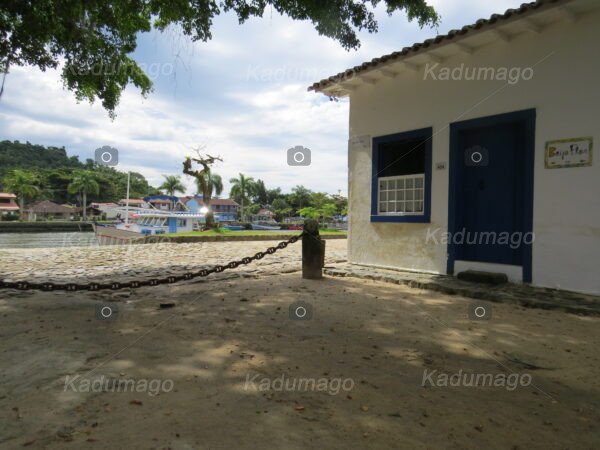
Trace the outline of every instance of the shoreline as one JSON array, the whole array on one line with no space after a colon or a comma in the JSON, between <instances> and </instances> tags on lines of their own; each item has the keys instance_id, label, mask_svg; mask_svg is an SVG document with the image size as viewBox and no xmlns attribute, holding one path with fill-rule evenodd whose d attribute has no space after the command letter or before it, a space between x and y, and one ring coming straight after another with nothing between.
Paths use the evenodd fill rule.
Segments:
<instances>
[{"instance_id":1,"label":"shoreline","mask_svg":"<svg viewBox=\"0 0 600 450\"><path fill-rule=\"evenodd\" d=\"M0 220L0 234L38 233L83 232L93 232L92 224L87 222L63 222L59 221L53 222L21 222L17 221L1 222Z\"/></svg>"}]
</instances>

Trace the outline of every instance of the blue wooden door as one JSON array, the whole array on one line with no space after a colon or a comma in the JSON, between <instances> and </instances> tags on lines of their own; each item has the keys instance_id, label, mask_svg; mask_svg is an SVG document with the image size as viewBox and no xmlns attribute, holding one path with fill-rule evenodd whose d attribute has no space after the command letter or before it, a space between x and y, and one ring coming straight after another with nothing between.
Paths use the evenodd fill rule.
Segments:
<instances>
[{"instance_id":1,"label":"blue wooden door","mask_svg":"<svg viewBox=\"0 0 600 450\"><path fill-rule=\"evenodd\" d=\"M522 122L502 123L465 129L458 133L458 150L462 157L458 181L458 190L457 227L454 233L463 232L465 236L456 235L456 259L462 260L517 265L523 265L523 247L522 242L525 231L523 200L524 192L526 125Z\"/></svg>"},{"instance_id":2,"label":"blue wooden door","mask_svg":"<svg viewBox=\"0 0 600 450\"><path fill-rule=\"evenodd\" d=\"M450 160L448 226L449 231L447 273L454 274L454 260L462 260L517 265L522 265L523 282L532 282L533 203L535 131L536 110L530 109L452 123L450 127ZM509 235L508 241L501 241L501 235ZM455 239L461 232L465 235L462 239Z\"/></svg>"}]
</instances>

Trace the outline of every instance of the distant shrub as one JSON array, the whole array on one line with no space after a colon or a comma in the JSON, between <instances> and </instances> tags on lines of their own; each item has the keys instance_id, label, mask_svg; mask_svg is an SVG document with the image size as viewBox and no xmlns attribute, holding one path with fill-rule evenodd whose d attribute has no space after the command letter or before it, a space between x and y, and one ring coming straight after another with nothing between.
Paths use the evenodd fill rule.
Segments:
<instances>
[{"instance_id":1,"label":"distant shrub","mask_svg":"<svg viewBox=\"0 0 600 450\"><path fill-rule=\"evenodd\" d=\"M0 216L0 220L3 221L15 221L19 220L19 215L17 214L11 213L7 213L7 214Z\"/></svg>"}]
</instances>

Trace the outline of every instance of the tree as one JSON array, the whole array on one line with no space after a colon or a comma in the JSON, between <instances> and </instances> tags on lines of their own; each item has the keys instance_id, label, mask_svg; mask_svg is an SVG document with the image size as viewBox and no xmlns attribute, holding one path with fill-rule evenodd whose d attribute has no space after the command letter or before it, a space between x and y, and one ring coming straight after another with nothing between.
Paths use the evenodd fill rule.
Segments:
<instances>
[{"instance_id":1,"label":"tree","mask_svg":"<svg viewBox=\"0 0 600 450\"><path fill-rule=\"evenodd\" d=\"M275 200L284 198L281 188L277 188L273 189L268 189L267 192L267 204L271 205Z\"/></svg>"},{"instance_id":2,"label":"tree","mask_svg":"<svg viewBox=\"0 0 600 450\"><path fill-rule=\"evenodd\" d=\"M25 170L17 169L13 169L3 180L4 188L17 196L19 203L21 219L22 221L24 219L25 209L25 200L32 199L41 192L38 184L38 180L34 173Z\"/></svg>"},{"instance_id":3,"label":"tree","mask_svg":"<svg viewBox=\"0 0 600 450\"><path fill-rule=\"evenodd\" d=\"M207 228L212 228L214 223L214 214L210 205L211 205L213 190L217 196L221 195L223 188L223 183L220 175L212 173L210 170L202 172L205 172L196 178L196 182L198 189L202 194L204 204L208 209L206 216L205 223Z\"/></svg>"},{"instance_id":4,"label":"tree","mask_svg":"<svg viewBox=\"0 0 600 450\"><path fill-rule=\"evenodd\" d=\"M197 158L186 157L183 163L183 173L195 177L196 183L203 196L203 202L208 209L205 218L205 226L209 229L213 227L214 220L213 219L214 215L210 208L211 196L214 189L219 196L223 188L221 176L211 173L211 166L217 161L222 161L221 157L214 157L207 154L204 158L200 152L202 147L195 150L198 156ZM192 170L192 162L198 163L203 166L201 170Z\"/></svg>"},{"instance_id":5,"label":"tree","mask_svg":"<svg viewBox=\"0 0 600 450\"><path fill-rule=\"evenodd\" d=\"M82 193L82 201L83 221L87 219L87 193L97 194L99 193L100 187L95 175L94 172L86 170L77 170L73 172L73 178L68 187L68 192L72 194Z\"/></svg>"},{"instance_id":6,"label":"tree","mask_svg":"<svg viewBox=\"0 0 600 450\"><path fill-rule=\"evenodd\" d=\"M217 197L221 195L223 191L223 182L221 176L209 170L204 182L200 178L196 178L197 194L202 194L204 199L206 195L203 189L206 182L207 192L209 193L208 200L209 204L213 193Z\"/></svg>"},{"instance_id":7,"label":"tree","mask_svg":"<svg viewBox=\"0 0 600 450\"><path fill-rule=\"evenodd\" d=\"M258 213L261 209L261 205L259 204L252 204L246 207L246 215L253 215Z\"/></svg>"},{"instance_id":8,"label":"tree","mask_svg":"<svg viewBox=\"0 0 600 450\"><path fill-rule=\"evenodd\" d=\"M182 183L180 177L175 175L162 175L166 179L163 183L158 189L162 190L168 195L173 196L177 192L181 193L185 192L185 187Z\"/></svg>"},{"instance_id":9,"label":"tree","mask_svg":"<svg viewBox=\"0 0 600 450\"><path fill-rule=\"evenodd\" d=\"M336 194L331 196L331 198L333 202L336 206L338 216L339 215L343 215L343 216L347 215L348 203L348 199L340 194Z\"/></svg>"},{"instance_id":10,"label":"tree","mask_svg":"<svg viewBox=\"0 0 600 450\"><path fill-rule=\"evenodd\" d=\"M254 195L254 201L261 205L269 205L268 193L264 183L262 180L258 179L255 184Z\"/></svg>"},{"instance_id":11,"label":"tree","mask_svg":"<svg viewBox=\"0 0 600 450\"><path fill-rule=\"evenodd\" d=\"M335 39L347 50L361 46L356 31L363 30L373 33L379 28L372 11L382 0L340 0L334 1L296 0L208 0L200 2L195 0L102 0L76 1L54 0L4 0L0 5L0 70L4 75L0 89L0 98L3 91L5 78L11 66L35 66L43 71L49 68L57 68L63 59L62 79L66 88L73 92L78 100L99 100L112 118L123 89L132 82L145 97L152 89L152 82L142 69L130 56L137 47L137 39L143 33L156 29L162 31L173 25L178 26L182 33L193 41L206 41L212 38L211 29L214 18L224 12L234 12L241 23L274 10L295 20L311 21L319 34ZM439 18L434 9L423 0L384 0L389 15L399 11L405 11L409 20L416 19L421 27L437 25Z\"/></svg>"},{"instance_id":12,"label":"tree","mask_svg":"<svg viewBox=\"0 0 600 450\"><path fill-rule=\"evenodd\" d=\"M320 214L316 207L305 207L298 210L298 214L301 216L306 218L318 220L320 216Z\"/></svg>"},{"instance_id":13,"label":"tree","mask_svg":"<svg viewBox=\"0 0 600 450\"><path fill-rule=\"evenodd\" d=\"M326 219L332 218L336 213L336 205L333 203L326 203L319 208L312 206L306 207L299 210L297 213L304 217L317 220L322 219L322 225L324 225Z\"/></svg>"},{"instance_id":14,"label":"tree","mask_svg":"<svg viewBox=\"0 0 600 450\"><path fill-rule=\"evenodd\" d=\"M292 210L289 205L284 199L280 198L275 198L271 204L271 207L276 216L276 220L280 221L287 215L291 214Z\"/></svg>"},{"instance_id":15,"label":"tree","mask_svg":"<svg viewBox=\"0 0 600 450\"><path fill-rule=\"evenodd\" d=\"M248 177L242 173L239 173L239 177L230 179L231 187L230 193L230 197L240 204L240 215L242 220L244 220L244 203L248 204L249 197L253 195L255 182L252 177Z\"/></svg>"},{"instance_id":16,"label":"tree","mask_svg":"<svg viewBox=\"0 0 600 450\"><path fill-rule=\"evenodd\" d=\"M143 175L137 172L130 172L130 194L131 198L135 198L144 197L150 195L155 195L159 193L157 189L149 185L147 181ZM122 181L121 185L124 190L124 194L126 193L127 181L127 176L125 173L119 172L115 170L111 167L116 174L120 176ZM125 196L124 195L119 197L121 198Z\"/></svg>"},{"instance_id":17,"label":"tree","mask_svg":"<svg viewBox=\"0 0 600 450\"><path fill-rule=\"evenodd\" d=\"M320 216L321 216L323 220L323 225L328 220L326 219L331 219L336 215L337 209L336 205L333 203L325 203L319 210Z\"/></svg>"},{"instance_id":18,"label":"tree","mask_svg":"<svg viewBox=\"0 0 600 450\"><path fill-rule=\"evenodd\" d=\"M306 206L310 205L311 199L311 193L313 192L301 185L296 185L292 190L292 192L289 197L289 202L295 209L300 209Z\"/></svg>"},{"instance_id":19,"label":"tree","mask_svg":"<svg viewBox=\"0 0 600 450\"><path fill-rule=\"evenodd\" d=\"M320 208L325 204L330 201L329 196L327 193L318 192L314 192L310 194L310 204L315 207L319 209Z\"/></svg>"}]
</instances>

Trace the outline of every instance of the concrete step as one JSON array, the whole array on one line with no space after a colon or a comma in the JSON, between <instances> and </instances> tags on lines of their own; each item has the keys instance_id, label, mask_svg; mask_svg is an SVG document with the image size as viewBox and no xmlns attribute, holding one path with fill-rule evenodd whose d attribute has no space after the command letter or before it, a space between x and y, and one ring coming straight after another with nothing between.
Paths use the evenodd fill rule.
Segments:
<instances>
[{"instance_id":1,"label":"concrete step","mask_svg":"<svg viewBox=\"0 0 600 450\"><path fill-rule=\"evenodd\" d=\"M408 286L412 288L432 290L449 295L453 295L501 303L511 303L530 308L538 308L550 310L560 310L574 314L600 316L600 297L586 294L531 286L526 284L520 284L506 283L498 285L481 284L460 280L454 276L411 272L373 267L347 263L329 265L323 270L326 275L338 277L352 277Z\"/></svg>"},{"instance_id":2,"label":"concrete step","mask_svg":"<svg viewBox=\"0 0 600 450\"><path fill-rule=\"evenodd\" d=\"M508 282L508 278L506 274L502 273L489 272L481 271L467 270L467 271L460 272L457 274L457 278L463 281L488 284L493 285L497 285L504 284Z\"/></svg>"}]
</instances>

